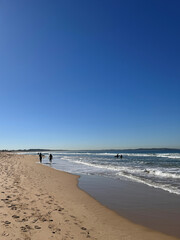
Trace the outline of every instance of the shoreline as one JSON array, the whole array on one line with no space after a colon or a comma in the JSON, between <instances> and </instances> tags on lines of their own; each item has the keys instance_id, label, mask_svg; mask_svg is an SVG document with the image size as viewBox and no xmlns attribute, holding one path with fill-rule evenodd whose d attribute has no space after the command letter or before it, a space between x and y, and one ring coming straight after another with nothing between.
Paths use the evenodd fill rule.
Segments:
<instances>
[{"instance_id":1,"label":"shoreline","mask_svg":"<svg viewBox=\"0 0 180 240\"><path fill-rule=\"evenodd\" d=\"M119 180L101 176L95 176L81 175L79 182L79 187L102 204L117 213L121 216L127 219L136 224L138 224L163 233L168 235L173 236L180 238L179 222L180 222L180 204L179 206L180 196L175 194L164 191L160 189L154 188L141 183L133 182L123 179Z\"/></svg>"},{"instance_id":2,"label":"shoreline","mask_svg":"<svg viewBox=\"0 0 180 240\"><path fill-rule=\"evenodd\" d=\"M7 240L14 239L22 240L60 239L64 240L73 239L78 240L82 239L105 240L117 240L121 239L144 240L156 239L161 240L172 240L177 238L166 235L133 223L124 218L101 204L87 193L82 190L78 187L78 176L51 168L41 164L37 164L38 160L38 156L23 155L19 155L4 153L0 153L1 185L0 184L1 199L0 208L1 224L0 235L2 240L7 239Z\"/></svg>"}]
</instances>

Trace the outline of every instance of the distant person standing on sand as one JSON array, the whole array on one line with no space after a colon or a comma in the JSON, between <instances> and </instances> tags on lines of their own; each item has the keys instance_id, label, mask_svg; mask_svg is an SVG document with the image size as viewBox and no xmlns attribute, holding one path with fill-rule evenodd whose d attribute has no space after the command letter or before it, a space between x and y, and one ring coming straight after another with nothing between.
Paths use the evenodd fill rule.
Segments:
<instances>
[{"instance_id":1,"label":"distant person standing on sand","mask_svg":"<svg viewBox=\"0 0 180 240\"><path fill-rule=\"evenodd\" d=\"M52 163L52 159L53 157L51 153L49 156L49 160L51 164Z\"/></svg>"},{"instance_id":2,"label":"distant person standing on sand","mask_svg":"<svg viewBox=\"0 0 180 240\"><path fill-rule=\"evenodd\" d=\"M40 152L39 155L40 163L42 163L42 154Z\"/></svg>"}]
</instances>

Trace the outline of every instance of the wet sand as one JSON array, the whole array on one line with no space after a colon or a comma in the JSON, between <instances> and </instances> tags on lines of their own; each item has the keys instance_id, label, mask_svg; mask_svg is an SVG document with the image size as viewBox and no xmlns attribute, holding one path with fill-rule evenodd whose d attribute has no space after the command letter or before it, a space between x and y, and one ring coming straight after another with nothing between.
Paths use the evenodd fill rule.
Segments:
<instances>
[{"instance_id":1,"label":"wet sand","mask_svg":"<svg viewBox=\"0 0 180 240\"><path fill-rule=\"evenodd\" d=\"M0 153L0 221L1 225L0 232L0 239L3 240L47 240L51 239L64 240L72 239L79 240L83 239L104 240L135 240L170 239L177 239L130 222L102 205L83 191L77 187L78 181L78 176L73 175L59 171L37 163L39 157L35 156L16 155L7 153Z\"/></svg>"},{"instance_id":2,"label":"wet sand","mask_svg":"<svg viewBox=\"0 0 180 240\"><path fill-rule=\"evenodd\" d=\"M133 222L150 228L164 233L170 235L180 238L180 229L179 225L180 221L180 196L175 194L170 193L159 189L150 187L144 184L132 182L124 179L124 180L113 179L105 177L99 176L92 176L82 175L79 180L79 187L87 192L96 199L104 205L120 214L122 216L132 221Z\"/></svg>"}]
</instances>

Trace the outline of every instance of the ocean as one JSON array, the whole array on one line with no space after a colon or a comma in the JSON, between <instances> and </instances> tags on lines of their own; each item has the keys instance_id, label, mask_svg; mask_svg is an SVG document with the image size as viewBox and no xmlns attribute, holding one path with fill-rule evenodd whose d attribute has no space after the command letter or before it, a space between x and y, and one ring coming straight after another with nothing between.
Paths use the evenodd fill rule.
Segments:
<instances>
[{"instance_id":1,"label":"ocean","mask_svg":"<svg viewBox=\"0 0 180 240\"><path fill-rule=\"evenodd\" d=\"M119 180L124 180L128 181L141 183L149 186L155 188L161 189L168 192L175 194L180 195L180 150L121 150L104 150L102 151L52 151L51 154L53 154L53 159L51 167L71 173L79 175L87 175L102 176L108 178ZM49 164L49 160L48 157L50 152L42 152L45 156L43 159L43 164ZM122 153L122 159L114 157L117 153L121 155Z\"/></svg>"}]
</instances>

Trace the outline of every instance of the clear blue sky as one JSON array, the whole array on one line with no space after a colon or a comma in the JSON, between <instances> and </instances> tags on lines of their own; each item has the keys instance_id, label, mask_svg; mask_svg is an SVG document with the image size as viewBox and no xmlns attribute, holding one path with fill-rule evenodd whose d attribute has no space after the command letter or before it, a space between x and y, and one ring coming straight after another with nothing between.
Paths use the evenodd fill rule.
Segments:
<instances>
[{"instance_id":1,"label":"clear blue sky","mask_svg":"<svg viewBox=\"0 0 180 240\"><path fill-rule=\"evenodd\" d=\"M37 148L82 149L155 147L180 147L180 0L174 0L125 0L37 0L0 0L0 149Z\"/></svg>"}]
</instances>

